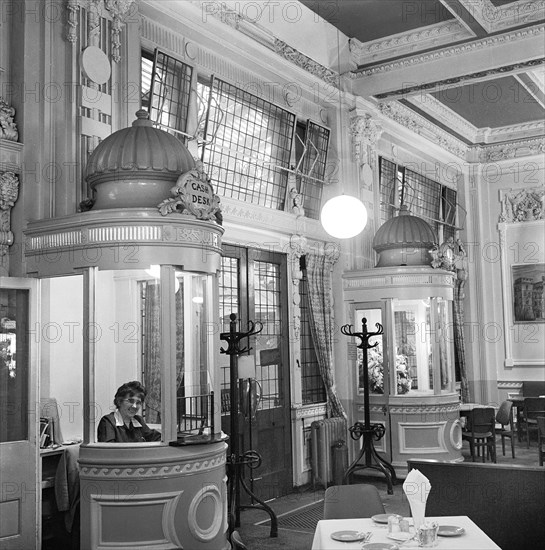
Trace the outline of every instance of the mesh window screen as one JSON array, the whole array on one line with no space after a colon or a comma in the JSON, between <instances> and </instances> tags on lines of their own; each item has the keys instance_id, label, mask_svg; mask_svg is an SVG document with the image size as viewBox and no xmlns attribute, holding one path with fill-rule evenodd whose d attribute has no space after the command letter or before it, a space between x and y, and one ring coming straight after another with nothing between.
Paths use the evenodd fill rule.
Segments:
<instances>
[{"instance_id":1,"label":"mesh window screen","mask_svg":"<svg viewBox=\"0 0 545 550\"><path fill-rule=\"evenodd\" d=\"M158 124L163 129L174 135L183 141L187 138L179 132L186 132L193 69L188 65L158 50L155 50L154 60L149 91L149 99L147 103L150 114L150 120ZM142 79L144 93L145 76L143 72Z\"/></svg>"},{"instance_id":2,"label":"mesh window screen","mask_svg":"<svg viewBox=\"0 0 545 550\"><path fill-rule=\"evenodd\" d=\"M314 219L319 219L323 186L323 181L325 174L330 131L326 128L308 120L306 125L305 140L306 151L299 168L303 175L298 178L299 188L299 192L304 198L305 216Z\"/></svg>"},{"instance_id":3,"label":"mesh window screen","mask_svg":"<svg viewBox=\"0 0 545 550\"><path fill-rule=\"evenodd\" d=\"M441 197L441 185L426 177L406 169L404 183L404 203L408 205L409 209L413 215L420 217L428 221L437 234L438 232L438 220L440 219Z\"/></svg>"},{"instance_id":4,"label":"mesh window screen","mask_svg":"<svg viewBox=\"0 0 545 550\"><path fill-rule=\"evenodd\" d=\"M295 123L295 115L271 103L218 79L211 80L208 114L204 129L204 143L201 147L201 157L219 195L232 198L275 209L284 210L288 173L281 168L289 168L293 134ZM207 95L203 90L202 97Z\"/></svg>"},{"instance_id":5,"label":"mesh window screen","mask_svg":"<svg viewBox=\"0 0 545 550\"><path fill-rule=\"evenodd\" d=\"M396 209L396 187L397 165L394 163L384 158L380 158L380 206L381 222L383 222L395 216Z\"/></svg>"}]
</instances>

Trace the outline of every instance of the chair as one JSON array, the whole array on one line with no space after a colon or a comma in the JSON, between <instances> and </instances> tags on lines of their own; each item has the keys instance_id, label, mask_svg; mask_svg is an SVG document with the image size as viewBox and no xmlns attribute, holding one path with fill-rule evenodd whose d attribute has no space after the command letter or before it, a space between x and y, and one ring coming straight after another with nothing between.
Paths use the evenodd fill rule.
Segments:
<instances>
[{"instance_id":1,"label":"chair","mask_svg":"<svg viewBox=\"0 0 545 550\"><path fill-rule=\"evenodd\" d=\"M234 530L231 534L230 539L232 550L247 550L248 548L242 541L242 540L238 531Z\"/></svg>"},{"instance_id":2,"label":"chair","mask_svg":"<svg viewBox=\"0 0 545 550\"><path fill-rule=\"evenodd\" d=\"M324 519L339 519L362 518L370 517L376 514L384 513L385 509L379 494L378 490L375 486L368 484L355 484L351 485L341 485L331 486L326 489L324 499Z\"/></svg>"},{"instance_id":3,"label":"chair","mask_svg":"<svg viewBox=\"0 0 545 550\"><path fill-rule=\"evenodd\" d=\"M505 438L509 438L511 443L512 458L515 458L514 431L512 411L513 403L510 401L503 401L496 415L496 422L501 427L496 427L496 434L501 436L502 448L503 457L505 455Z\"/></svg>"},{"instance_id":4,"label":"chair","mask_svg":"<svg viewBox=\"0 0 545 550\"><path fill-rule=\"evenodd\" d=\"M534 430L537 432L538 427L537 422L537 416L545 416L545 398L535 397L528 397L524 399L523 418L522 430L526 433L527 449L530 445L530 430Z\"/></svg>"},{"instance_id":5,"label":"chair","mask_svg":"<svg viewBox=\"0 0 545 550\"><path fill-rule=\"evenodd\" d=\"M491 407L477 407L470 411L468 419L468 424L462 432L462 440L468 440L473 463L475 459L479 455L482 448L482 462L485 462L485 453L492 458L493 462L496 463L495 425L495 410Z\"/></svg>"},{"instance_id":6,"label":"chair","mask_svg":"<svg viewBox=\"0 0 545 550\"><path fill-rule=\"evenodd\" d=\"M539 466L543 466L544 462L545 450L545 416L542 416L537 417L538 429L538 442Z\"/></svg>"}]
</instances>

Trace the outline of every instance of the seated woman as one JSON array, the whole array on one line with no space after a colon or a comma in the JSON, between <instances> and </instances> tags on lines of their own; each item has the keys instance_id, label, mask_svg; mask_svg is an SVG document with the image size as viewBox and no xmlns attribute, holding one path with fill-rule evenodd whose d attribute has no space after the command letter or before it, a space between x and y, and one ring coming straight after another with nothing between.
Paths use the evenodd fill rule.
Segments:
<instances>
[{"instance_id":1,"label":"seated woman","mask_svg":"<svg viewBox=\"0 0 545 550\"><path fill-rule=\"evenodd\" d=\"M136 381L132 381L124 384L118 388L114 398L115 411L102 417L99 423L97 431L97 442L104 442L127 443L158 441L162 440L160 432L147 426L142 417L136 414L139 410L146 396L146 390L140 382Z\"/></svg>"}]
</instances>

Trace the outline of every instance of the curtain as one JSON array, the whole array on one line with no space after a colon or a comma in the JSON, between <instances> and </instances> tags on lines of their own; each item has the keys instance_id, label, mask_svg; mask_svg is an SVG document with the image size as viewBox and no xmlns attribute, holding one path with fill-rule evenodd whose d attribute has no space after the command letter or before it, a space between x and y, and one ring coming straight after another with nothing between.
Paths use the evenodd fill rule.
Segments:
<instances>
[{"instance_id":1,"label":"curtain","mask_svg":"<svg viewBox=\"0 0 545 550\"><path fill-rule=\"evenodd\" d=\"M145 282L144 349L144 385L147 391L146 404L146 421L150 423L161 423L161 361L160 348L161 344L160 321L160 285L154 281ZM184 397L185 392L183 386L185 353L184 348L184 316L183 293L183 282L180 282L180 286L175 296L176 320L176 375L177 397Z\"/></svg>"},{"instance_id":2,"label":"curtain","mask_svg":"<svg viewBox=\"0 0 545 550\"><path fill-rule=\"evenodd\" d=\"M463 403L470 402L470 398L467 374L467 367L465 357L465 341L463 332L464 316L464 288L467 276L466 271L462 269L458 269L454 287L453 310L455 361L460 374L461 386L461 398Z\"/></svg>"},{"instance_id":3,"label":"curtain","mask_svg":"<svg viewBox=\"0 0 545 550\"><path fill-rule=\"evenodd\" d=\"M321 375L323 379L327 394L330 417L347 417L336 391L332 367L333 359L333 324L332 313L333 309L332 292L332 260L324 255L306 254L306 267L308 284L309 316L311 333Z\"/></svg>"}]
</instances>

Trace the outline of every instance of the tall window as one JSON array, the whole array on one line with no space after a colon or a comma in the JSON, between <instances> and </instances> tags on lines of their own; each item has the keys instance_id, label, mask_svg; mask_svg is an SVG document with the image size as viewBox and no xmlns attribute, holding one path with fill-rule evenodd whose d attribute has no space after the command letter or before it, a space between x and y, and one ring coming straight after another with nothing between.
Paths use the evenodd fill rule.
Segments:
<instances>
[{"instance_id":1,"label":"tall window","mask_svg":"<svg viewBox=\"0 0 545 550\"><path fill-rule=\"evenodd\" d=\"M456 191L400 165L381 157L380 162L380 210L382 223L395 216L401 204L407 205L411 213L426 220L435 231L439 242L443 242L449 237L455 237L456 223L457 195Z\"/></svg>"}]
</instances>

